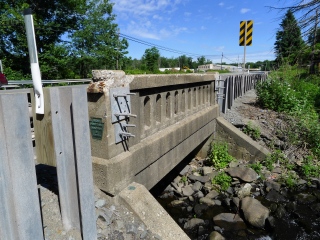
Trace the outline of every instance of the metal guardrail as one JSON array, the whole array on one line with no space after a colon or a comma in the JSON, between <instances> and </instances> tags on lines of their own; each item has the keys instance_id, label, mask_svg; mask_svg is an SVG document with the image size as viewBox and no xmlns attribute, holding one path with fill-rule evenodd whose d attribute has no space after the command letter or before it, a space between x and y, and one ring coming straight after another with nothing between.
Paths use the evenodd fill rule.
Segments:
<instances>
[{"instance_id":1,"label":"metal guardrail","mask_svg":"<svg viewBox=\"0 0 320 240\"><path fill-rule=\"evenodd\" d=\"M42 84L49 84L66 83L84 83L88 83L92 81L91 79L62 79L60 80L42 80ZM33 80L8 80L8 85L26 85L34 83L31 81Z\"/></svg>"}]
</instances>

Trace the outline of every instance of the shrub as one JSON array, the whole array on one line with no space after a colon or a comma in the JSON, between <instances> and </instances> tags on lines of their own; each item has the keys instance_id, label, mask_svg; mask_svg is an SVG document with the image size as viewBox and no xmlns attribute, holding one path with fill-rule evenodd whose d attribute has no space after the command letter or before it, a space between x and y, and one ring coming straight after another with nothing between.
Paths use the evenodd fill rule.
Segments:
<instances>
[{"instance_id":1,"label":"shrub","mask_svg":"<svg viewBox=\"0 0 320 240\"><path fill-rule=\"evenodd\" d=\"M209 152L209 156L208 156L213 166L218 169L222 169L228 166L229 163L234 159L228 152L228 146L226 143L222 143L216 142L211 144L211 148Z\"/></svg>"},{"instance_id":2,"label":"shrub","mask_svg":"<svg viewBox=\"0 0 320 240\"><path fill-rule=\"evenodd\" d=\"M212 183L213 185L216 184L220 186L220 189L224 191L228 189L231 185L232 180L231 176L228 175L224 172L220 172L219 174L212 179Z\"/></svg>"}]
</instances>

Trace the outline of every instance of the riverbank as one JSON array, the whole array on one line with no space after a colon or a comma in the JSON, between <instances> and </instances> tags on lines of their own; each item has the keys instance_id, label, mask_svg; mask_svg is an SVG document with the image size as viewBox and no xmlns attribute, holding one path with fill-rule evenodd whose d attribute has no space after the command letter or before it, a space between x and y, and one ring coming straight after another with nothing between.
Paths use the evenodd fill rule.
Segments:
<instances>
[{"instance_id":1,"label":"riverbank","mask_svg":"<svg viewBox=\"0 0 320 240\"><path fill-rule=\"evenodd\" d=\"M275 153L267 161L251 162L240 159L233 160L226 168L220 170L213 166L209 159L194 158L166 188L163 194L159 195L159 201L176 221L188 234L191 239L297 239L320 239L320 179L315 177L307 177L302 174L299 167L310 152L305 148L297 146L291 144L288 137L290 133L288 130L294 119L276 112L260 108L256 101L255 91L249 91L246 95L236 100L232 108L223 117L235 126L252 136L260 145ZM222 185L228 183L226 176L231 176L230 186ZM217 178L222 173L226 173L223 177Z\"/></svg>"}]
</instances>

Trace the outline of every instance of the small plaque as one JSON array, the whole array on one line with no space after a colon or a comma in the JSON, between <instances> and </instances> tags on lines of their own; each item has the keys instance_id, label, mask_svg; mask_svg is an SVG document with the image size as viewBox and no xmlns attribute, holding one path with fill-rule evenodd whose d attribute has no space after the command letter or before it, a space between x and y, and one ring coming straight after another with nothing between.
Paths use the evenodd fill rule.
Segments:
<instances>
[{"instance_id":1,"label":"small plaque","mask_svg":"<svg viewBox=\"0 0 320 240\"><path fill-rule=\"evenodd\" d=\"M92 136L93 139L102 140L103 131L104 123L102 122L102 118L91 118L91 120L89 122L91 132Z\"/></svg>"}]
</instances>

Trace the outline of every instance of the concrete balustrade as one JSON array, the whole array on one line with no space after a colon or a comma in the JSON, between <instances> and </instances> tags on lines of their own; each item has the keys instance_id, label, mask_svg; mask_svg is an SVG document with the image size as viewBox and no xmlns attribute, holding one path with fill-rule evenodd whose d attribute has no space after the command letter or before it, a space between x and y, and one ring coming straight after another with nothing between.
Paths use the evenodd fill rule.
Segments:
<instances>
[{"instance_id":1,"label":"concrete balustrade","mask_svg":"<svg viewBox=\"0 0 320 240\"><path fill-rule=\"evenodd\" d=\"M90 118L99 118L103 124L103 132L101 140L91 137L92 154L95 183L102 189L112 195L116 194L133 181L143 184L149 189L153 186L194 149L214 132L215 125L214 121L219 114L214 87L218 74L194 74L172 75L145 75L127 76L121 71L95 71L92 78L95 79L95 74L99 76L106 76L106 78L97 77L100 81L94 83L88 87L89 113ZM132 113L137 115L137 119L130 117L128 122L137 126L128 130L136 137L116 144L115 136L116 132L114 123L110 120L113 113L110 107L110 89L120 86L129 87L130 92L137 94L130 97ZM103 85L108 87L98 88Z\"/></svg>"},{"instance_id":2,"label":"concrete balustrade","mask_svg":"<svg viewBox=\"0 0 320 240\"><path fill-rule=\"evenodd\" d=\"M220 111L224 112L231 107L234 99L243 95L247 91L255 87L256 82L266 79L266 74L242 74L238 75L200 74L165 75L126 75L121 71L98 70L93 72L93 83L88 87L89 115L91 119L98 119L102 125L101 138L96 138L91 135L91 142L93 166L95 183L103 190L112 195L116 194L132 182L140 183L150 189L190 153L215 133L216 129L216 119L219 115L219 104ZM111 106L112 97L109 93L120 87L127 88L136 95L130 95L130 110L132 114L136 114L137 118L127 118L127 123L137 126L126 129L136 137L117 143L117 125L123 121L118 122L112 121L113 110Z\"/></svg>"}]
</instances>

